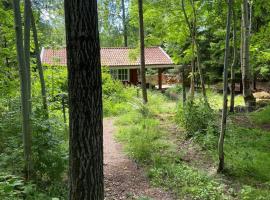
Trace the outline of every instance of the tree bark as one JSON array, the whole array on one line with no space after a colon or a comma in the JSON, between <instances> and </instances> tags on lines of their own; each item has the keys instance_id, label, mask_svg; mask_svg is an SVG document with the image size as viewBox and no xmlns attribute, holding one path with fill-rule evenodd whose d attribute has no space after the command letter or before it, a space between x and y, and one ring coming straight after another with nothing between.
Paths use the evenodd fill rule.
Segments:
<instances>
[{"instance_id":1,"label":"tree bark","mask_svg":"<svg viewBox=\"0 0 270 200\"><path fill-rule=\"evenodd\" d=\"M43 108L45 112L45 116L47 120L49 117L48 106L47 101L46 86L43 71L43 69L40 56L40 51L38 39L37 31L34 17L33 12L31 7L30 6L31 12L31 23L33 35L35 50L36 57L37 61L37 66L39 74L41 89L42 100L43 104Z\"/></svg>"},{"instance_id":2,"label":"tree bark","mask_svg":"<svg viewBox=\"0 0 270 200\"><path fill-rule=\"evenodd\" d=\"M249 30L248 11L248 4L247 0L243 0L242 5L242 53L242 65L241 63L242 69L242 73L243 91L243 95L246 106L248 110L248 111L252 111L255 107L256 105L256 101L252 93L251 88L251 75L250 71L249 52Z\"/></svg>"},{"instance_id":3,"label":"tree bark","mask_svg":"<svg viewBox=\"0 0 270 200\"><path fill-rule=\"evenodd\" d=\"M191 25L188 18L185 8L185 5L184 0L182 0L181 3L182 10L185 18L186 23L190 32L190 37L192 42L191 46L192 44L192 53L193 57L192 55L191 67L191 71L190 88L190 93L189 91L190 95L189 96L192 101L194 97L195 86L195 82L194 84L195 79L194 75L195 71L195 46L193 38L192 29Z\"/></svg>"},{"instance_id":4,"label":"tree bark","mask_svg":"<svg viewBox=\"0 0 270 200\"><path fill-rule=\"evenodd\" d=\"M124 46L126 47L128 46L127 33L127 27L125 8L125 0L121 0L122 12L123 29L124 42Z\"/></svg>"},{"instance_id":5,"label":"tree bark","mask_svg":"<svg viewBox=\"0 0 270 200\"><path fill-rule=\"evenodd\" d=\"M14 17L15 27L16 44L17 56L19 67L20 82L21 94L21 98L22 124L23 142L24 146L25 172L25 176L26 180L29 180L31 176L32 172L31 148L32 137L31 128L30 111L29 94L29 89L28 84L29 86L29 81L27 71L25 64L25 58L23 40L22 24L21 19L20 4L20 0L13 0Z\"/></svg>"},{"instance_id":6,"label":"tree bark","mask_svg":"<svg viewBox=\"0 0 270 200\"><path fill-rule=\"evenodd\" d=\"M30 39L31 21L31 4L30 0L24 0L24 46L25 62L25 66L27 71L28 83L28 91L29 91L28 95L28 99L30 106L30 112L32 108L31 103L31 79L30 60Z\"/></svg>"},{"instance_id":7,"label":"tree bark","mask_svg":"<svg viewBox=\"0 0 270 200\"><path fill-rule=\"evenodd\" d=\"M232 4L232 0L228 0L227 22L226 29L226 43L225 48L224 63L223 82L223 106L221 124L221 128L219 140L218 144L219 160L218 172L222 172L224 169L224 148L223 150L224 143L224 139L226 130L227 110L227 101L228 81L228 71L229 63L230 43L230 30L231 24Z\"/></svg>"},{"instance_id":8,"label":"tree bark","mask_svg":"<svg viewBox=\"0 0 270 200\"><path fill-rule=\"evenodd\" d=\"M182 98L183 102L183 106L185 104L186 100L186 95L185 80L185 65L183 65L181 70L182 82L182 96L183 100Z\"/></svg>"},{"instance_id":9,"label":"tree bark","mask_svg":"<svg viewBox=\"0 0 270 200\"><path fill-rule=\"evenodd\" d=\"M67 54L68 76L69 95L70 135L70 147L69 195L69 200L80 200L84 199L95 200L104 200L103 161L103 140L102 109L102 90L100 54L100 47L98 27L97 0L65 0L65 12L66 32Z\"/></svg>"},{"instance_id":10,"label":"tree bark","mask_svg":"<svg viewBox=\"0 0 270 200\"><path fill-rule=\"evenodd\" d=\"M144 29L143 12L143 5L142 0L138 0L138 4L139 18L140 36L140 55L141 69L140 67L141 73L141 84L142 90L143 102L146 104L148 102L147 95L146 85L145 68L145 54L144 49L145 51L144 38Z\"/></svg>"},{"instance_id":11,"label":"tree bark","mask_svg":"<svg viewBox=\"0 0 270 200\"><path fill-rule=\"evenodd\" d=\"M194 2L194 0L190 0L192 6L193 16L193 34L193 38L196 49L197 57L197 66L199 73L201 85L203 97L204 97L205 103L208 103L206 92L204 80L203 74L201 66L201 57L199 45L197 39L197 33L196 35L197 29L197 16L195 7Z\"/></svg>"},{"instance_id":12,"label":"tree bark","mask_svg":"<svg viewBox=\"0 0 270 200\"><path fill-rule=\"evenodd\" d=\"M230 97L231 95L230 104L230 112L234 113L234 109L235 91L235 70L237 63L237 29L236 19L235 6L234 1L232 1L232 7L233 25L233 62L231 66L231 84Z\"/></svg>"},{"instance_id":13,"label":"tree bark","mask_svg":"<svg viewBox=\"0 0 270 200\"><path fill-rule=\"evenodd\" d=\"M202 93L205 101L207 104L207 98L204 80L203 74L201 66L201 61L200 57L201 57L199 45L197 39L196 32L197 26L196 28L197 18L195 6L193 0L190 0L191 6L192 4L193 18L193 22L191 26L191 23L189 21L185 8L184 0L181 1L182 9L182 10L184 14L185 20L188 26L190 33L190 37L192 41L192 46L193 58L192 65L193 65L192 69L191 86L190 91L191 95L190 95L193 99L194 95L194 79L195 79L194 75L195 63L194 65L195 59L195 48L196 46L197 63L197 67L199 72L201 85L202 89Z\"/></svg>"}]
</instances>

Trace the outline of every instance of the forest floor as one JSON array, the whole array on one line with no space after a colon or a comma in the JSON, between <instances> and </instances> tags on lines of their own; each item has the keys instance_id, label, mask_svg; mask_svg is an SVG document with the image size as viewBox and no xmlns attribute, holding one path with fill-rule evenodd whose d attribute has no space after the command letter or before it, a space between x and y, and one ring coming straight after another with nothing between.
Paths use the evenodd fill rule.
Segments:
<instances>
[{"instance_id":1,"label":"forest floor","mask_svg":"<svg viewBox=\"0 0 270 200\"><path fill-rule=\"evenodd\" d=\"M105 200L112 200L132 199L143 200L149 199L162 200L168 200L175 199L173 195L158 188L151 187L149 181L146 176L143 170L133 161L126 156L123 151L121 144L117 143L114 138L114 134L116 133L116 129L114 125L114 118L107 118L103 120L104 128L104 167L105 189Z\"/></svg>"}]
</instances>

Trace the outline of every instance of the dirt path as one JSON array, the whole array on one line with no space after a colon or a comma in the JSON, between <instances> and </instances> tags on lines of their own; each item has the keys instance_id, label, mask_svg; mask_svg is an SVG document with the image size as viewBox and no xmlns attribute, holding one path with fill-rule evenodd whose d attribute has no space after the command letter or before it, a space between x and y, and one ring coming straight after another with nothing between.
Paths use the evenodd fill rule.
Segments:
<instances>
[{"instance_id":1,"label":"dirt path","mask_svg":"<svg viewBox=\"0 0 270 200\"><path fill-rule=\"evenodd\" d=\"M150 187L149 182L142 169L141 169L131 160L122 152L122 147L119 143L115 142L113 134L115 133L114 120L112 119L104 119L103 123L104 125L104 165L105 187L105 200L114 200L135 199L146 200L150 199L161 200L173 200L172 195L165 192L160 189L156 188Z\"/></svg>"}]
</instances>

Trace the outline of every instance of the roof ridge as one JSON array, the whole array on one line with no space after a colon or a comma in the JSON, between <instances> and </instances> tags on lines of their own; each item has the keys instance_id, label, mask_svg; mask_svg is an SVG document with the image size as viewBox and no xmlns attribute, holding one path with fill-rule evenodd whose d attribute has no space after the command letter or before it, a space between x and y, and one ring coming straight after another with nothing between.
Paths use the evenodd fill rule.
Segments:
<instances>
[{"instance_id":1,"label":"roof ridge","mask_svg":"<svg viewBox=\"0 0 270 200\"><path fill-rule=\"evenodd\" d=\"M99 47L102 49L137 49L134 47ZM41 47L45 49L43 50L56 50L54 51L63 50L67 48L65 47L63 47L55 49L48 47ZM151 46L149 47L145 47L145 49L154 48L163 48L159 46Z\"/></svg>"},{"instance_id":2,"label":"roof ridge","mask_svg":"<svg viewBox=\"0 0 270 200\"><path fill-rule=\"evenodd\" d=\"M101 47L101 49L137 49L134 47ZM150 48L161 48L158 46L152 46L148 47L145 47L145 49Z\"/></svg>"}]
</instances>

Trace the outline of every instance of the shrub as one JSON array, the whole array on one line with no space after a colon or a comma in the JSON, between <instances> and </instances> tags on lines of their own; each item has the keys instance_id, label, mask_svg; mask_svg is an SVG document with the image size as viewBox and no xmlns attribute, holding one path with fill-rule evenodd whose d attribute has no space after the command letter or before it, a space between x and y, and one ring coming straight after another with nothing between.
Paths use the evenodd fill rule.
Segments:
<instances>
[{"instance_id":1,"label":"shrub","mask_svg":"<svg viewBox=\"0 0 270 200\"><path fill-rule=\"evenodd\" d=\"M102 81L103 101L103 114L106 116L112 116L119 115L119 114L127 112L129 110L128 103L135 95L136 91L134 88L130 87L126 87L119 81L112 78L107 68L102 68Z\"/></svg>"},{"instance_id":2,"label":"shrub","mask_svg":"<svg viewBox=\"0 0 270 200\"><path fill-rule=\"evenodd\" d=\"M176 117L176 121L181 124L182 127L185 128L188 137L190 137L194 136L198 133L206 133L208 128L212 125L215 120L215 115L213 110L208 105L203 102L203 100L195 101L187 100L185 104L178 104L177 112Z\"/></svg>"},{"instance_id":3,"label":"shrub","mask_svg":"<svg viewBox=\"0 0 270 200\"><path fill-rule=\"evenodd\" d=\"M67 134L64 129L64 124L60 122L56 119L51 119L48 121L43 121L39 120L38 115L33 122L33 147L32 145L34 168L34 173L35 171L37 181L43 181L47 182L60 181L65 170L67 165L68 155L67 150L63 147L67 146L64 142L64 138ZM61 128L57 125L62 124Z\"/></svg>"}]
</instances>

